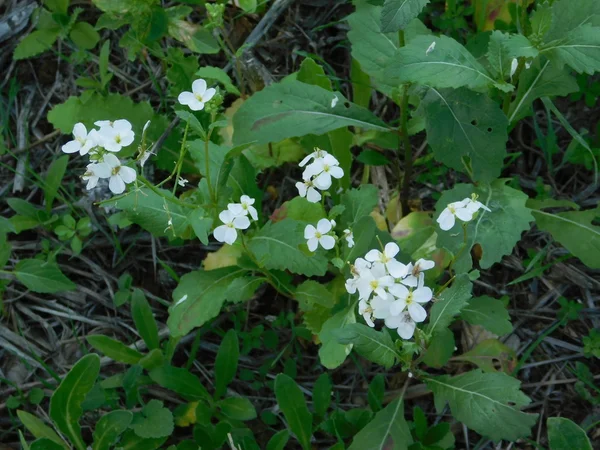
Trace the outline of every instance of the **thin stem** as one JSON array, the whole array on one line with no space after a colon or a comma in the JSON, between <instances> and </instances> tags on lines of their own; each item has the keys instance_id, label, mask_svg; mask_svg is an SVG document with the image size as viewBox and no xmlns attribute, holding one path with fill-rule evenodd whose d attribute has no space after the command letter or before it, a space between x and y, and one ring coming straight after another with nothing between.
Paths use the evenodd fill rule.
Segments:
<instances>
[{"instance_id":1,"label":"thin stem","mask_svg":"<svg viewBox=\"0 0 600 450\"><path fill-rule=\"evenodd\" d=\"M210 173L209 146L210 138L214 129L215 128L210 128L206 136L205 145L205 174L207 181L211 203L216 206L216 199L214 193L213 187L212 186ZM211 115L211 123L214 122L215 115L213 112Z\"/></svg>"},{"instance_id":2,"label":"thin stem","mask_svg":"<svg viewBox=\"0 0 600 450\"><path fill-rule=\"evenodd\" d=\"M404 148L404 174L401 195L401 202L402 216L406 216L409 212L410 185L412 172L412 149L408 133L407 121L408 119L408 94L409 84L404 84L403 89L402 98L400 108L401 106L400 127L399 152L400 154L400 144L402 144ZM398 35L399 39L399 46L401 47L405 46L405 41L404 30L400 30Z\"/></svg>"},{"instance_id":3,"label":"thin stem","mask_svg":"<svg viewBox=\"0 0 600 450\"><path fill-rule=\"evenodd\" d=\"M180 151L180 155L175 168L176 175L172 193L174 197L175 196L178 184L183 163L185 154L187 151L187 147L185 144L187 139L187 135L189 127L189 121L188 121L185 128L183 140L182 147Z\"/></svg>"}]
</instances>

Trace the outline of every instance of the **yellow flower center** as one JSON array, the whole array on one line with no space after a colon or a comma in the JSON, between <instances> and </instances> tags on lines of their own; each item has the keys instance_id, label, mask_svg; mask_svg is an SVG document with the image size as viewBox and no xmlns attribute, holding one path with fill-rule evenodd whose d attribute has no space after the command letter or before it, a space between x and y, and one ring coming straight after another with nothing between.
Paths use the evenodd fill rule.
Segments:
<instances>
[{"instance_id":1,"label":"yellow flower center","mask_svg":"<svg viewBox=\"0 0 600 450\"><path fill-rule=\"evenodd\" d=\"M234 224L231 222L229 223L227 223L226 226L230 228L234 228Z\"/></svg>"},{"instance_id":2,"label":"yellow flower center","mask_svg":"<svg viewBox=\"0 0 600 450\"><path fill-rule=\"evenodd\" d=\"M121 143L122 138L121 137L118 133L115 138L115 142L117 143Z\"/></svg>"},{"instance_id":3,"label":"yellow flower center","mask_svg":"<svg viewBox=\"0 0 600 450\"><path fill-rule=\"evenodd\" d=\"M194 94L195 98L200 102L203 102L203 99L201 95L199 94Z\"/></svg>"},{"instance_id":4,"label":"yellow flower center","mask_svg":"<svg viewBox=\"0 0 600 450\"><path fill-rule=\"evenodd\" d=\"M413 303L414 302L413 297L413 293L411 292L410 291L406 299L406 304L409 305Z\"/></svg>"},{"instance_id":5,"label":"yellow flower center","mask_svg":"<svg viewBox=\"0 0 600 450\"><path fill-rule=\"evenodd\" d=\"M121 166L117 166L112 169L112 175L116 175L120 172Z\"/></svg>"},{"instance_id":6,"label":"yellow flower center","mask_svg":"<svg viewBox=\"0 0 600 450\"><path fill-rule=\"evenodd\" d=\"M449 205L448 207L449 211L453 214L455 214L456 210L454 207L455 206Z\"/></svg>"},{"instance_id":7,"label":"yellow flower center","mask_svg":"<svg viewBox=\"0 0 600 450\"><path fill-rule=\"evenodd\" d=\"M379 281L377 280L372 280L370 283L370 285L373 290L377 289L379 285Z\"/></svg>"},{"instance_id":8,"label":"yellow flower center","mask_svg":"<svg viewBox=\"0 0 600 450\"><path fill-rule=\"evenodd\" d=\"M315 236L318 240L319 239L322 237L322 234L318 231L315 232Z\"/></svg>"},{"instance_id":9,"label":"yellow flower center","mask_svg":"<svg viewBox=\"0 0 600 450\"><path fill-rule=\"evenodd\" d=\"M330 166L328 165L324 165L323 171L325 172L329 172L330 168Z\"/></svg>"}]
</instances>

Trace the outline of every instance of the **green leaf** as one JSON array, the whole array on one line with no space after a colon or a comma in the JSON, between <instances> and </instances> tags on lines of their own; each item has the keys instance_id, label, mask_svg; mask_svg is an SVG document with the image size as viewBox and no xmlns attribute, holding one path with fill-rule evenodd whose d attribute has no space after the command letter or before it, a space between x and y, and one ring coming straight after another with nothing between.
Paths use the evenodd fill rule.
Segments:
<instances>
[{"instance_id":1,"label":"green leaf","mask_svg":"<svg viewBox=\"0 0 600 450\"><path fill-rule=\"evenodd\" d=\"M92 389L100 371L100 359L98 355L93 354L89 354L80 359L71 369L54 392L51 398L49 415L52 419L59 430L67 437L77 450L86 450L87 446L83 440L81 434L81 429L79 421L83 413L82 404L86 396Z\"/></svg>"},{"instance_id":2,"label":"green leaf","mask_svg":"<svg viewBox=\"0 0 600 450\"><path fill-rule=\"evenodd\" d=\"M143 438L139 436L131 429L129 429L123 434L119 443L119 450L155 450L159 448L165 441L166 437L151 439Z\"/></svg>"},{"instance_id":3,"label":"green leaf","mask_svg":"<svg viewBox=\"0 0 600 450\"><path fill-rule=\"evenodd\" d=\"M311 134L323 134L329 131L348 126L387 131L386 124L368 110L350 103L339 91L333 93L339 100L332 108L332 93L320 87L292 80L287 82L270 85L245 101L233 118L234 133L233 143L238 144L255 141L259 144L281 141L286 138Z\"/></svg>"},{"instance_id":4,"label":"green leaf","mask_svg":"<svg viewBox=\"0 0 600 450\"><path fill-rule=\"evenodd\" d=\"M228 267L209 271L200 270L191 272L183 276L173 294L174 303L169 308L168 326L173 336L183 336L187 334L194 328L202 325L218 315L225 300L227 288L233 280L244 275L246 271L237 267Z\"/></svg>"},{"instance_id":5,"label":"green leaf","mask_svg":"<svg viewBox=\"0 0 600 450\"><path fill-rule=\"evenodd\" d=\"M340 344L336 336L336 330L343 328L351 324L356 323L355 306L352 304L346 308L338 312L325 321L319 334L319 339L322 343L319 353L319 358L322 365L329 369L334 369L340 366L351 352L353 345L352 343L344 344Z\"/></svg>"},{"instance_id":6,"label":"green leaf","mask_svg":"<svg viewBox=\"0 0 600 450\"><path fill-rule=\"evenodd\" d=\"M98 7L101 11L120 15L131 14L138 15L149 11L152 5L157 3L157 0L131 0L125 3L119 0L92 0L93 4Z\"/></svg>"},{"instance_id":7,"label":"green leaf","mask_svg":"<svg viewBox=\"0 0 600 450\"><path fill-rule=\"evenodd\" d=\"M131 314L137 330L147 346L149 350L158 349L160 340L158 332L158 328L151 308L143 292L139 289L134 289L132 294L131 303Z\"/></svg>"},{"instance_id":8,"label":"green leaf","mask_svg":"<svg viewBox=\"0 0 600 450\"><path fill-rule=\"evenodd\" d=\"M154 369L148 373L152 381L164 388L179 394L184 398L191 401L210 398L210 396L199 378L191 373L187 369L174 367L169 365L165 365Z\"/></svg>"},{"instance_id":9,"label":"green leaf","mask_svg":"<svg viewBox=\"0 0 600 450\"><path fill-rule=\"evenodd\" d=\"M549 42L560 39L571 34L571 33L589 25L596 26L600 26L600 4L594 0L579 0L577 4L577 8L573 8L573 3L569 0L558 0L551 3L552 18L550 30L544 37L544 42Z\"/></svg>"},{"instance_id":10,"label":"green leaf","mask_svg":"<svg viewBox=\"0 0 600 450\"><path fill-rule=\"evenodd\" d=\"M41 438L33 442L29 448L31 450L62 450L64 447L47 438Z\"/></svg>"},{"instance_id":11,"label":"green leaf","mask_svg":"<svg viewBox=\"0 0 600 450\"><path fill-rule=\"evenodd\" d=\"M57 40L60 33L60 28L53 28L51 29L46 29L34 31L21 40L15 49L13 56L14 60L19 60L35 56L51 48L56 40Z\"/></svg>"},{"instance_id":12,"label":"green leaf","mask_svg":"<svg viewBox=\"0 0 600 450\"><path fill-rule=\"evenodd\" d=\"M194 52L200 54L215 54L219 52L220 48L217 41L213 36L211 32L187 21L169 18L168 25L168 32L170 36L182 43L189 49Z\"/></svg>"},{"instance_id":13,"label":"green leaf","mask_svg":"<svg viewBox=\"0 0 600 450\"><path fill-rule=\"evenodd\" d=\"M59 267L56 263L48 262L36 259L22 259L15 267L13 272L17 279L29 289L38 293L54 293L64 291L70 291L75 289L76 285L61 272Z\"/></svg>"},{"instance_id":14,"label":"green leaf","mask_svg":"<svg viewBox=\"0 0 600 450\"><path fill-rule=\"evenodd\" d=\"M561 417L551 417L547 419L548 438L550 450L592 450L592 445L584 430L571 420Z\"/></svg>"},{"instance_id":15,"label":"green leaf","mask_svg":"<svg viewBox=\"0 0 600 450\"><path fill-rule=\"evenodd\" d=\"M510 374L515 368L518 361L516 354L513 350L496 339L487 339L480 342L473 348L467 352L453 358L453 360L460 361L467 361L477 366L485 372L497 372L499 367L505 373Z\"/></svg>"},{"instance_id":16,"label":"green leaf","mask_svg":"<svg viewBox=\"0 0 600 450\"><path fill-rule=\"evenodd\" d=\"M298 246L307 244L303 236L304 227L298 221L291 219L286 219L275 223L269 222L255 234L248 244L249 248L253 252L260 264L269 269L289 270L290 272L310 276L316 275L321 276L327 272L327 259L321 251L313 254L305 254Z\"/></svg>"},{"instance_id":17,"label":"green leaf","mask_svg":"<svg viewBox=\"0 0 600 450\"><path fill-rule=\"evenodd\" d=\"M470 299L468 303L461 311L461 318L473 325L479 325L491 332L500 336L510 333L513 329L508 312L502 301L488 296L483 296Z\"/></svg>"},{"instance_id":18,"label":"green leaf","mask_svg":"<svg viewBox=\"0 0 600 450\"><path fill-rule=\"evenodd\" d=\"M317 417L324 418L331 404L332 398L332 381L327 373L323 373L318 378L313 387L313 396L312 396L314 411Z\"/></svg>"},{"instance_id":19,"label":"green leaf","mask_svg":"<svg viewBox=\"0 0 600 450\"><path fill-rule=\"evenodd\" d=\"M60 438L56 432L37 417L27 412L21 410L17 410L17 415L23 425L35 438L39 439L46 438L58 444L63 448L67 449L69 448L65 442Z\"/></svg>"},{"instance_id":20,"label":"green leaf","mask_svg":"<svg viewBox=\"0 0 600 450\"><path fill-rule=\"evenodd\" d=\"M389 334L386 330L378 331L365 325L358 323L353 323L333 331L340 344L352 344L355 351L362 356L370 361L385 367L386 369L390 369L394 365L398 355L393 342Z\"/></svg>"},{"instance_id":21,"label":"green leaf","mask_svg":"<svg viewBox=\"0 0 600 450\"><path fill-rule=\"evenodd\" d=\"M288 430L282 430L278 432L271 438L267 444L266 450L284 450L289 440L290 434Z\"/></svg>"},{"instance_id":22,"label":"green leaf","mask_svg":"<svg viewBox=\"0 0 600 450\"><path fill-rule=\"evenodd\" d=\"M170 410L164 407L162 402L152 398L143 408L141 414L134 416L133 421L130 427L138 437L155 439L171 435L174 429L174 423L173 416Z\"/></svg>"},{"instance_id":23,"label":"green leaf","mask_svg":"<svg viewBox=\"0 0 600 450\"><path fill-rule=\"evenodd\" d=\"M209 66L202 66L196 73L197 76L201 78L215 80L223 85L226 91L233 94L237 95L241 95L239 90L233 84L232 80L223 69L217 67Z\"/></svg>"},{"instance_id":24,"label":"green leaf","mask_svg":"<svg viewBox=\"0 0 600 450\"><path fill-rule=\"evenodd\" d=\"M250 401L244 397L228 397L216 403L223 414L232 420L247 421L255 419L257 416L256 410Z\"/></svg>"},{"instance_id":25,"label":"green leaf","mask_svg":"<svg viewBox=\"0 0 600 450\"><path fill-rule=\"evenodd\" d=\"M89 50L95 47L100 40L100 36L93 26L86 22L76 22L72 29L71 28L70 37L77 46L78 47L84 50Z\"/></svg>"},{"instance_id":26,"label":"green leaf","mask_svg":"<svg viewBox=\"0 0 600 450\"><path fill-rule=\"evenodd\" d=\"M448 402L454 417L478 433L495 441L503 439L514 441L529 435L531 427L536 423L538 415L521 412L520 408L529 404L531 400L519 390L520 384L518 380L503 373L484 373L479 369L452 377L448 375L426 378L426 384L433 392L436 409L440 414Z\"/></svg>"},{"instance_id":27,"label":"green leaf","mask_svg":"<svg viewBox=\"0 0 600 450\"><path fill-rule=\"evenodd\" d=\"M354 225L365 216L368 216L378 204L378 189L373 185L368 184L366 185L362 185L357 189L351 189L343 194L341 197L340 202L345 208L340 217L340 223L345 227L350 227Z\"/></svg>"},{"instance_id":28,"label":"green leaf","mask_svg":"<svg viewBox=\"0 0 600 450\"><path fill-rule=\"evenodd\" d=\"M68 155L63 155L52 162L48 169L44 185L44 198L47 212L51 211L53 202L56 197L59 188L62 183L69 159Z\"/></svg>"},{"instance_id":29,"label":"green leaf","mask_svg":"<svg viewBox=\"0 0 600 450\"><path fill-rule=\"evenodd\" d=\"M127 430L133 418L133 414L129 411L121 410L117 410L106 414L99 419L94 430L93 436L94 442L91 450L108 450L116 443L119 436Z\"/></svg>"},{"instance_id":30,"label":"green leaf","mask_svg":"<svg viewBox=\"0 0 600 450\"><path fill-rule=\"evenodd\" d=\"M568 33L565 37L557 41L550 42L539 51L545 55L552 61L556 63L559 69L566 64L579 73L586 73L591 75L600 70L600 27L594 27L588 24Z\"/></svg>"},{"instance_id":31,"label":"green leaf","mask_svg":"<svg viewBox=\"0 0 600 450\"><path fill-rule=\"evenodd\" d=\"M394 32L405 29L411 21L419 15L422 10L429 2L429 0L385 0L381 13L381 31L384 33Z\"/></svg>"},{"instance_id":32,"label":"green leaf","mask_svg":"<svg viewBox=\"0 0 600 450\"><path fill-rule=\"evenodd\" d=\"M68 8L70 1L68 0L45 0L44 5L51 11L57 13L63 14L67 14Z\"/></svg>"},{"instance_id":33,"label":"green leaf","mask_svg":"<svg viewBox=\"0 0 600 450\"><path fill-rule=\"evenodd\" d=\"M396 399L375 415L374 419L355 436L348 450L381 450L385 449L396 450L407 450L409 446L413 441L409 427L404 417L404 407L402 399Z\"/></svg>"},{"instance_id":34,"label":"green leaf","mask_svg":"<svg viewBox=\"0 0 600 450\"><path fill-rule=\"evenodd\" d=\"M508 139L507 129L508 123L506 117L496 102L484 94L471 91L467 89L439 90L431 88L424 101L425 107L427 137L436 159L448 166L471 175L474 181L490 182L500 175L506 153L506 143Z\"/></svg>"},{"instance_id":35,"label":"green leaf","mask_svg":"<svg viewBox=\"0 0 600 450\"><path fill-rule=\"evenodd\" d=\"M86 337L87 342L94 348L114 360L120 362L133 365L138 363L143 356L141 353L133 349L118 341L103 335L90 335Z\"/></svg>"},{"instance_id":36,"label":"green leaf","mask_svg":"<svg viewBox=\"0 0 600 450\"><path fill-rule=\"evenodd\" d=\"M220 346L216 357L214 370L215 372L215 398L221 397L226 393L227 387L235 378L237 371L238 361L240 354L239 343L236 330L232 329L225 334Z\"/></svg>"},{"instance_id":37,"label":"green leaf","mask_svg":"<svg viewBox=\"0 0 600 450\"><path fill-rule=\"evenodd\" d=\"M197 208L188 213L187 217L190 224L196 236L204 245L208 245L209 241L209 235L212 229L213 219L207 214L205 210L201 208Z\"/></svg>"},{"instance_id":38,"label":"green leaf","mask_svg":"<svg viewBox=\"0 0 600 450\"><path fill-rule=\"evenodd\" d=\"M444 192L436 204L435 220L441 212L449 203L462 200L474 193L479 196L479 200L489 208L491 212L480 210L477 216L467 224L467 246L454 264L454 268L458 273L468 271L472 264L470 251L474 244L480 244L483 254L479 265L484 269L491 267L494 263L500 261L503 256L511 253L516 244L520 239L522 232L530 228L530 223L533 219L530 209L526 207L527 195L505 185L507 180L500 179L487 186L483 185L476 187L465 184L458 184L451 190ZM464 245L464 238L459 225L455 225L453 229L446 231L438 231L438 247L444 247L456 255Z\"/></svg>"},{"instance_id":39,"label":"green leaf","mask_svg":"<svg viewBox=\"0 0 600 450\"><path fill-rule=\"evenodd\" d=\"M311 306L318 305L328 308L332 308L335 304L336 300L331 292L321 283L311 280L307 280L298 286L295 293L294 298L299 302L301 309L306 310L310 309Z\"/></svg>"},{"instance_id":40,"label":"green leaf","mask_svg":"<svg viewBox=\"0 0 600 450\"><path fill-rule=\"evenodd\" d=\"M430 318L429 323L426 328L427 333L433 335L448 327L465 306L471 297L472 284L467 274L459 274L456 278L450 288L445 289L439 296L439 299L433 305L430 311Z\"/></svg>"},{"instance_id":41,"label":"green leaf","mask_svg":"<svg viewBox=\"0 0 600 450\"><path fill-rule=\"evenodd\" d=\"M600 217L600 208L583 211L575 211L556 213L550 213L539 210L532 211L536 224L540 230L548 232L552 234L553 238L563 245L568 250L590 268L595 269L600 269L600 227L594 224L595 219Z\"/></svg>"},{"instance_id":42,"label":"green leaf","mask_svg":"<svg viewBox=\"0 0 600 450\"><path fill-rule=\"evenodd\" d=\"M300 222L304 225L309 224L316 224L321 219L327 217L324 207L319 203L312 203L301 197L297 196L286 202L272 215L272 221L277 222L287 218Z\"/></svg>"},{"instance_id":43,"label":"green leaf","mask_svg":"<svg viewBox=\"0 0 600 450\"><path fill-rule=\"evenodd\" d=\"M397 84L413 82L437 88L456 88L464 86L473 89L478 89L497 84L486 70L468 50L452 38L444 36L417 36L404 47L398 50L396 56L390 63L385 71L385 75ZM432 51L430 47L435 43Z\"/></svg>"},{"instance_id":44,"label":"green leaf","mask_svg":"<svg viewBox=\"0 0 600 450\"><path fill-rule=\"evenodd\" d=\"M227 289L225 294L228 302L235 303L239 303L247 301L253 298L258 288L264 284L267 279L263 277L241 277L233 280Z\"/></svg>"},{"instance_id":45,"label":"green leaf","mask_svg":"<svg viewBox=\"0 0 600 450\"><path fill-rule=\"evenodd\" d=\"M312 58L307 57L302 62L299 70L297 74L297 80L301 82L321 87L329 91L332 91L332 86L331 81L327 77L322 67L315 62Z\"/></svg>"},{"instance_id":46,"label":"green leaf","mask_svg":"<svg viewBox=\"0 0 600 450\"><path fill-rule=\"evenodd\" d=\"M229 199L230 193L226 188L229 175L233 167L233 160L227 155L235 149L217 145L209 141L209 161L208 168L210 175L210 179L215 198L220 201ZM196 140L188 142L188 147L196 166L202 175L206 177L206 160L205 141L201 140Z\"/></svg>"},{"instance_id":47,"label":"green leaf","mask_svg":"<svg viewBox=\"0 0 600 450\"><path fill-rule=\"evenodd\" d=\"M390 160L381 153L381 152L373 150L363 150L356 159L360 162L367 165L378 166L384 166L390 164Z\"/></svg>"},{"instance_id":48,"label":"green leaf","mask_svg":"<svg viewBox=\"0 0 600 450\"><path fill-rule=\"evenodd\" d=\"M438 368L445 366L452 356L455 349L455 340L452 331L447 328L441 328L435 333L430 341L426 351L424 355L423 362L429 366L429 367Z\"/></svg>"},{"instance_id":49,"label":"green leaf","mask_svg":"<svg viewBox=\"0 0 600 450\"><path fill-rule=\"evenodd\" d=\"M275 380L275 393L278 404L288 424L290 430L294 435L304 450L310 450L311 446L310 441L312 433L312 416L308 409L304 395L294 380L285 374L278 374Z\"/></svg>"}]
</instances>

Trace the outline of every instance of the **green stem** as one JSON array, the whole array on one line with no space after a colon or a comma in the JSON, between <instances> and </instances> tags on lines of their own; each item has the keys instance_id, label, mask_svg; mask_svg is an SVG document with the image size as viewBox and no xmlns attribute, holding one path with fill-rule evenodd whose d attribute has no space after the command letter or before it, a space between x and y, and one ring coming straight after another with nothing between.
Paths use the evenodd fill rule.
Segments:
<instances>
[{"instance_id":1,"label":"green stem","mask_svg":"<svg viewBox=\"0 0 600 450\"><path fill-rule=\"evenodd\" d=\"M408 133L407 123L408 119L408 94L409 84L404 84L403 89L402 98L401 102L400 131L401 132L399 146L402 144L404 148L404 175L402 184L401 199L402 216L406 216L409 212L410 185L412 173L412 149ZM405 41L404 30L400 30L398 35L399 39L399 47L405 47Z\"/></svg>"},{"instance_id":2,"label":"green stem","mask_svg":"<svg viewBox=\"0 0 600 450\"><path fill-rule=\"evenodd\" d=\"M189 127L189 121L188 121L185 128L183 140L182 147L180 151L180 155L175 168L176 175L172 193L174 197L175 196L177 188L184 159L185 155L187 151L187 147L185 144L187 139L187 135Z\"/></svg>"}]
</instances>

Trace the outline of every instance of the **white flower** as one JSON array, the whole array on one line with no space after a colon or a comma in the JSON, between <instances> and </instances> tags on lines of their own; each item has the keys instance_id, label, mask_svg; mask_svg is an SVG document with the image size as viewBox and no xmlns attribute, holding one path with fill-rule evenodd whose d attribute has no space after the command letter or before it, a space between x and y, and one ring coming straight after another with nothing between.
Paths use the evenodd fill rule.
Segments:
<instances>
[{"instance_id":1,"label":"white flower","mask_svg":"<svg viewBox=\"0 0 600 450\"><path fill-rule=\"evenodd\" d=\"M462 201L465 202L465 209L466 209L474 214L476 212L480 209L484 209L486 211L491 212L491 210L486 206L480 202L476 199L476 195L473 195L472 198L469 198Z\"/></svg>"},{"instance_id":2,"label":"white flower","mask_svg":"<svg viewBox=\"0 0 600 450\"><path fill-rule=\"evenodd\" d=\"M306 164L312 160L321 159L328 153L325 151L315 147L314 151L301 160L299 164L299 167L304 167Z\"/></svg>"},{"instance_id":3,"label":"white flower","mask_svg":"<svg viewBox=\"0 0 600 450\"><path fill-rule=\"evenodd\" d=\"M107 151L114 152L119 152L123 147L127 147L134 141L135 133L133 132L131 123L123 118L115 121L110 125L106 126L105 121L95 123L104 123L101 127L99 133L101 140L101 144Z\"/></svg>"},{"instance_id":4,"label":"white flower","mask_svg":"<svg viewBox=\"0 0 600 450\"><path fill-rule=\"evenodd\" d=\"M380 319L386 319L392 315L390 308L395 301L393 297L389 296L386 298L379 296L375 296L370 303L373 310L373 317Z\"/></svg>"},{"instance_id":5,"label":"white flower","mask_svg":"<svg viewBox=\"0 0 600 450\"><path fill-rule=\"evenodd\" d=\"M373 310L366 300L360 300L359 303L359 312L363 317L368 326L373 327L374 327L373 316Z\"/></svg>"},{"instance_id":6,"label":"white flower","mask_svg":"<svg viewBox=\"0 0 600 450\"><path fill-rule=\"evenodd\" d=\"M510 74L510 76L511 80L514 74L515 74L518 67L518 59L516 58L514 58L511 63Z\"/></svg>"},{"instance_id":7,"label":"white flower","mask_svg":"<svg viewBox=\"0 0 600 450\"><path fill-rule=\"evenodd\" d=\"M126 185L135 181L137 175L134 169L122 165L119 159L114 155L109 153L104 156L104 162L110 167L109 188L114 194L120 194L124 192Z\"/></svg>"},{"instance_id":8,"label":"white flower","mask_svg":"<svg viewBox=\"0 0 600 450\"><path fill-rule=\"evenodd\" d=\"M370 250L365 256L365 260L373 262L378 262L384 265L392 277L397 278L402 278L408 274L408 267L393 258L398 254L400 250L398 245L392 242L385 245L384 252L381 252L376 249Z\"/></svg>"},{"instance_id":9,"label":"white flower","mask_svg":"<svg viewBox=\"0 0 600 450\"><path fill-rule=\"evenodd\" d=\"M81 156L87 154L93 148L99 145L99 138L97 130L92 130L88 133L86 128L83 123L76 123L72 132L74 139L62 146L62 151L69 154L79 152Z\"/></svg>"},{"instance_id":10,"label":"white flower","mask_svg":"<svg viewBox=\"0 0 600 450\"><path fill-rule=\"evenodd\" d=\"M332 177L337 179L342 178L344 174L343 170L339 166L339 162L336 158L329 154L321 159L317 159L304 170L303 177L305 180L313 176L317 177L312 181L316 187L321 190L326 190L330 188L332 183Z\"/></svg>"},{"instance_id":11,"label":"white flower","mask_svg":"<svg viewBox=\"0 0 600 450\"><path fill-rule=\"evenodd\" d=\"M436 43L434 40L427 49L426 52L426 56L428 55L435 49Z\"/></svg>"},{"instance_id":12,"label":"white flower","mask_svg":"<svg viewBox=\"0 0 600 450\"><path fill-rule=\"evenodd\" d=\"M427 315L426 311L421 304L429 302L432 298L433 294L430 288L424 286L420 283L416 290L408 289L401 284L396 284L390 287L388 291L398 299L390 306L390 311L393 316L396 316L406 309L414 322L423 322Z\"/></svg>"},{"instance_id":13,"label":"white flower","mask_svg":"<svg viewBox=\"0 0 600 450\"><path fill-rule=\"evenodd\" d=\"M456 217L465 222L467 222L471 220L473 216L473 212L466 208L467 202L471 199L465 199L458 202L452 202L445 208L437 219L437 222L442 230L447 231L454 227L455 223Z\"/></svg>"},{"instance_id":14,"label":"white flower","mask_svg":"<svg viewBox=\"0 0 600 450\"><path fill-rule=\"evenodd\" d=\"M189 181L186 179L182 177L178 177L177 182L179 186L183 187L187 186L186 185Z\"/></svg>"},{"instance_id":15,"label":"white flower","mask_svg":"<svg viewBox=\"0 0 600 450\"><path fill-rule=\"evenodd\" d=\"M334 108L337 104L339 100L337 96L336 96L332 99L331 104L331 108Z\"/></svg>"},{"instance_id":16,"label":"white flower","mask_svg":"<svg viewBox=\"0 0 600 450\"><path fill-rule=\"evenodd\" d=\"M312 252L316 251L319 244L325 249L329 250L333 248L335 244L335 239L333 236L326 234L331 231L332 227L331 222L327 219L320 219L316 228L312 225L307 225L304 231L304 236L307 241L308 248Z\"/></svg>"},{"instance_id":17,"label":"white flower","mask_svg":"<svg viewBox=\"0 0 600 450\"><path fill-rule=\"evenodd\" d=\"M391 316L385 319L385 325L389 328L396 329L401 338L406 340L412 338L416 327L416 323L412 319L410 315L406 310L399 315L395 316Z\"/></svg>"},{"instance_id":18,"label":"white flower","mask_svg":"<svg viewBox=\"0 0 600 450\"><path fill-rule=\"evenodd\" d=\"M348 247L351 248L355 245L353 234L351 230L350 229L346 229L343 231L344 235L344 239L346 239Z\"/></svg>"},{"instance_id":19,"label":"white flower","mask_svg":"<svg viewBox=\"0 0 600 450\"><path fill-rule=\"evenodd\" d=\"M107 120L100 120L93 123L100 128L108 127L112 127L113 125L113 121Z\"/></svg>"},{"instance_id":20,"label":"white flower","mask_svg":"<svg viewBox=\"0 0 600 450\"><path fill-rule=\"evenodd\" d=\"M306 197L307 200L312 203L318 203L322 197L320 193L316 190L312 181L308 180L303 182L297 182L295 185L298 190L300 197Z\"/></svg>"},{"instance_id":21,"label":"white flower","mask_svg":"<svg viewBox=\"0 0 600 450\"><path fill-rule=\"evenodd\" d=\"M354 278L346 280L345 286L348 293L353 294L357 291L357 283L360 277L360 274L367 270L370 270L372 264L364 259L362 258L357 258L354 263L351 267L351 272Z\"/></svg>"},{"instance_id":22,"label":"white flower","mask_svg":"<svg viewBox=\"0 0 600 450\"><path fill-rule=\"evenodd\" d=\"M383 264L375 263L369 270L361 271L359 278L356 284L359 294L359 299L368 299L373 292L385 299L389 296L385 290L385 288L392 286L394 284L394 280L391 276L387 275L385 267Z\"/></svg>"},{"instance_id":23,"label":"white flower","mask_svg":"<svg viewBox=\"0 0 600 450\"><path fill-rule=\"evenodd\" d=\"M223 223L225 225L221 225L214 229L213 235L217 241L226 243L230 245L236 241L237 237L237 229L243 230L248 228L250 225L249 219L245 216L235 216L230 210L224 210L219 214L219 218Z\"/></svg>"},{"instance_id":24,"label":"white flower","mask_svg":"<svg viewBox=\"0 0 600 450\"><path fill-rule=\"evenodd\" d=\"M232 212L236 216L246 216L250 213L250 217L255 221L258 220L257 210L252 206L256 200L246 195L242 195L240 199L240 203L232 203L228 204L228 210Z\"/></svg>"},{"instance_id":25,"label":"white flower","mask_svg":"<svg viewBox=\"0 0 600 450\"><path fill-rule=\"evenodd\" d=\"M435 267L435 262L430 260L426 260L421 258L422 259L417 260L414 265L412 263L408 265L408 274L405 278L401 280L401 283L407 286L416 287L420 283L422 284L424 280L424 275L423 271L428 270Z\"/></svg>"},{"instance_id":26,"label":"white flower","mask_svg":"<svg viewBox=\"0 0 600 450\"><path fill-rule=\"evenodd\" d=\"M193 111L199 111L204 109L206 103L212 99L216 92L214 88L207 89L207 82L203 79L197 79L192 84L192 92L186 91L179 94L178 101L181 105L186 105Z\"/></svg>"},{"instance_id":27,"label":"white flower","mask_svg":"<svg viewBox=\"0 0 600 450\"><path fill-rule=\"evenodd\" d=\"M109 178L111 175L111 167L105 162L100 163L94 163L88 164L86 168L86 173L82 177L83 181L87 181L86 189L89 190L95 188L100 178Z\"/></svg>"}]
</instances>

